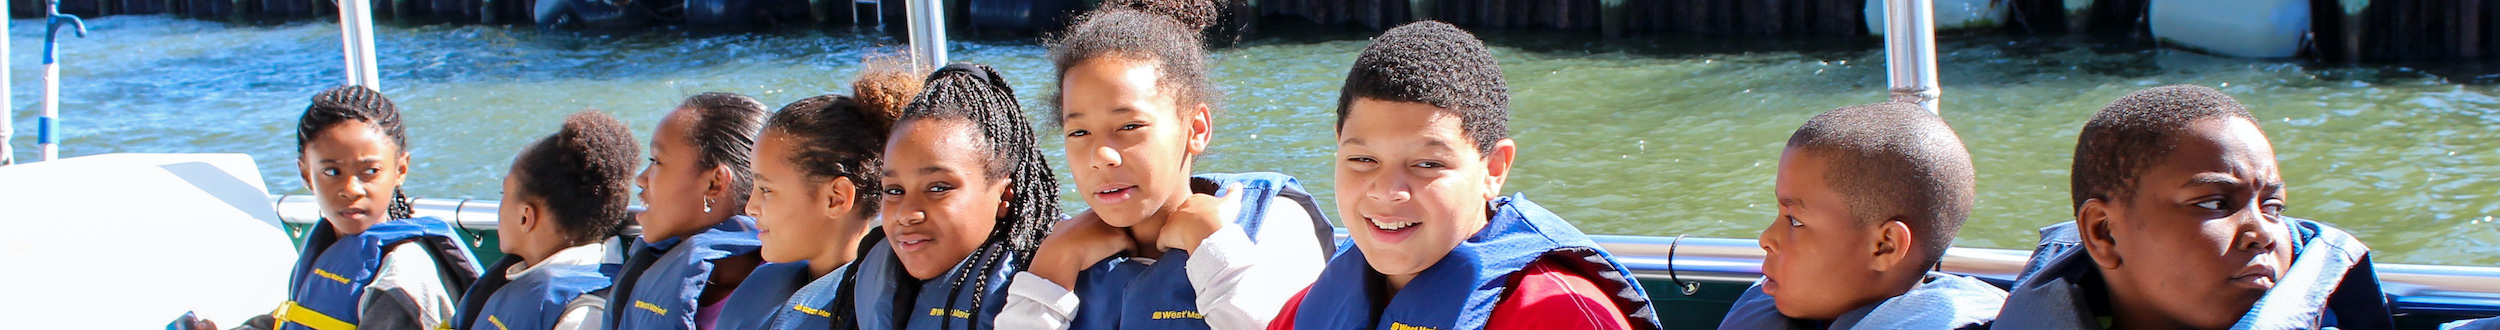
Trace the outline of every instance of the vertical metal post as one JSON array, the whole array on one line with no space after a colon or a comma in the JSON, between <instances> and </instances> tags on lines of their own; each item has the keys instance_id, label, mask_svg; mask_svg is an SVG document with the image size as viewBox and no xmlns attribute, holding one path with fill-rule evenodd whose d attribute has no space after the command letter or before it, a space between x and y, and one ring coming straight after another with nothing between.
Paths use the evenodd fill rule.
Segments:
<instances>
[{"instance_id":1,"label":"vertical metal post","mask_svg":"<svg viewBox=\"0 0 2500 330\"><path fill-rule=\"evenodd\" d=\"M934 70L944 66L947 62L945 10L941 0L908 0L906 6L910 40L910 50L913 61L926 70Z\"/></svg>"},{"instance_id":2,"label":"vertical metal post","mask_svg":"<svg viewBox=\"0 0 2500 330\"><path fill-rule=\"evenodd\" d=\"M47 22L44 49L41 59L44 71L42 109L37 124L37 135L39 147L39 161L57 160L60 129L60 123L58 111L59 69L57 58L57 35L63 25L73 26L75 35L82 38L87 34L87 29L82 20L75 16L58 13L59 0L48 0L46 4Z\"/></svg>"},{"instance_id":3,"label":"vertical metal post","mask_svg":"<svg viewBox=\"0 0 2500 330\"><path fill-rule=\"evenodd\" d=\"M360 85L377 91L381 90L373 34L373 24L371 4L370 0L340 0L339 5L346 72L346 83L350 85Z\"/></svg>"},{"instance_id":4,"label":"vertical metal post","mask_svg":"<svg viewBox=\"0 0 2500 330\"><path fill-rule=\"evenodd\" d=\"M1932 0L1883 0L1886 19L1885 43L1888 65L1888 82L1892 101L1920 104L1932 113L1939 111L1940 87L1937 77L1937 62L1934 38Z\"/></svg>"},{"instance_id":5,"label":"vertical metal post","mask_svg":"<svg viewBox=\"0 0 2500 330\"><path fill-rule=\"evenodd\" d=\"M0 166L10 165L15 163L13 147L10 140L14 133L13 127L14 107L10 70L8 65L0 65ZM6 58L12 54L8 42L4 39L0 39L0 58ZM0 13L6 13L10 11L10 6L7 1L0 1ZM0 22L0 36L8 35L9 26L5 22Z\"/></svg>"}]
</instances>

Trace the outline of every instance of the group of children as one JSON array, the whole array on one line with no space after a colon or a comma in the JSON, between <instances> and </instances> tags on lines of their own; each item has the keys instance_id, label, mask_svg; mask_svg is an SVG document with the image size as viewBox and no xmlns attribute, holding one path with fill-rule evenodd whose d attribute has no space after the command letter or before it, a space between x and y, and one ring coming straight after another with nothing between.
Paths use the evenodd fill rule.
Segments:
<instances>
[{"instance_id":1,"label":"group of children","mask_svg":"<svg viewBox=\"0 0 2500 330\"><path fill-rule=\"evenodd\" d=\"M1049 44L1057 78L1051 120L1065 140L1066 166L1087 209L1070 215L1058 209L1060 186L1011 87L993 68L972 63L920 69L893 59L870 60L847 95L816 95L773 110L751 97L724 93L695 94L664 115L648 140L648 164L633 174L639 149L622 122L594 110L572 114L559 130L520 150L506 175L499 228L505 258L480 269L443 220L411 217L399 192L410 161L396 108L375 91L349 85L317 94L299 124L300 169L323 210L293 275L287 303L242 328L277 329L1198 329L1658 329L1663 322L1630 270L1571 224L1522 194L1500 194L1522 150L1509 136L1508 86L1488 49L1470 33L1437 21L1401 25L1371 40L1349 70L1336 108L1335 206L1354 247L1340 247L1329 218L1295 177L1277 173L1198 173L1193 164L1212 142L1220 92L1209 80L1204 30L1219 18L1211 1L1116 0L1085 14ZM2085 126L2073 160L2074 221L2049 227L2010 293L1979 279L1936 271L1974 202L1974 170L1964 145L1943 119L1913 104L1885 103L1831 109L1797 129L1780 155L1776 185L1779 214L1761 234L1763 279L1743 294L1720 328L2014 329L2390 327L2391 320L2364 245L2331 225L2281 216L2285 187L2258 121L2231 98L2209 88L2182 85L2146 89L2112 102ZM638 188L643 211L629 210L629 185Z\"/></svg>"}]
</instances>

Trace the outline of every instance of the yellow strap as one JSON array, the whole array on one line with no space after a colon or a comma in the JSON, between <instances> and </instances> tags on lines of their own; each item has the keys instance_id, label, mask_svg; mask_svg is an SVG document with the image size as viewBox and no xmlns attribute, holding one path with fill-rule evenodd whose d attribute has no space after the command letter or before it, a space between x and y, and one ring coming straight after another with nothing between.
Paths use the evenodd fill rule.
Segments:
<instances>
[{"instance_id":1,"label":"yellow strap","mask_svg":"<svg viewBox=\"0 0 2500 330\"><path fill-rule=\"evenodd\" d=\"M274 320L282 327L284 323L291 322L317 330L355 330L355 325L302 306L293 301L285 301L281 308L271 314Z\"/></svg>"}]
</instances>

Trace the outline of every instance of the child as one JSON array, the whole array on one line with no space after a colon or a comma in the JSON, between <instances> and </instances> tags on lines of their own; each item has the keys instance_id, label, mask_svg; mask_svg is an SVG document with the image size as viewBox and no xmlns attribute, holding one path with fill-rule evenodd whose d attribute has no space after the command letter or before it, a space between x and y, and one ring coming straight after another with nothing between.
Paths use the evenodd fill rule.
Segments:
<instances>
[{"instance_id":1,"label":"child","mask_svg":"<svg viewBox=\"0 0 2500 330\"><path fill-rule=\"evenodd\" d=\"M1290 292L1308 285L1334 250L1333 228L1293 177L1277 173L1191 174L1195 158L1204 152L1211 135L1211 103L1222 96L1207 80L1207 57L1199 33L1215 19L1216 4L1205 0L1163 1L1110 1L1086 16L1053 45L1052 54L1059 76L1059 115L1071 172L1089 209L1045 239L1029 272L1018 273L999 324L1010 329L1165 329L1188 328L1260 329L1278 312Z\"/></svg>"},{"instance_id":2,"label":"child","mask_svg":"<svg viewBox=\"0 0 2500 330\"><path fill-rule=\"evenodd\" d=\"M599 270L606 251L604 243L630 215L628 208L631 177L638 153L630 131L619 120L597 111L581 111L568 116L558 132L538 140L516 156L504 183L498 225L500 249L507 254L464 294L456 329L597 329L604 314L602 300L584 295L611 286L611 278Z\"/></svg>"},{"instance_id":3,"label":"child","mask_svg":"<svg viewBox=\"0 0 2500 330\"><path fill-rule=\"evenodd\" d=\"M1336 171L1339 216L1345 219L1357 248L1340 252L1313 284L1289 302L1269 329L1634 329L1660 328L1644 292L1628 271L1578 229L1519 194L1505 197L1498 194L1511 172L1517 146L1508 136L1507 85L1492 55L1473 35L1445 23L1426 21L1399 26L1378 37L1360 54L1346 80L1338 107Z\"/></svg>"},{"instance_id":4,"label":"child","mask_svg":"<svg viewBox=\"0 0 2500 330\"><path fill-rule=\"evenodd\" d=\"M610 320L604 324L606 329L711 329L719 316L720 303L762 259L753 254L760 248L753 219L743 214L752 182L751 157L755 137L762 124L765 106L749 97L726 93L704 93L689 97L660 121L652 138L650 163L635 180L647 209L636 217L644 234L622 266L607 306Z\"/></svg>"},{"instance_id":5,"label":"child","mask_svg":"<svg viewBox=\"0 0 2500 330\"><path fill-rule=\"evenodd\" d=\"M1031 125L1024 119L1011 89L995 71L984 65L961 63L942 68L928 77L921 94L908 105L888 137L880 171L883 201L879 207L884 238L850 268L855 285L841 295L835 310L851 313L855 320L835 327L865 329L988 329L1002 306L1004 293L1013 273L1021 271L1058 214L1055 178L1036 147Z\"/></svg>"},{"instance_id":6,"label":"child","mask_svg":"<svg viewBox=\"0 0 2500 330\"><path fill-rule=\"evenodd\" d=\"M1933 271L1969 213L1975 198L1972 163L1959 138L1941 118L1912 103L1880 103L1836 109L1816 116L1793 133L1780 157L1776 187L1779 215L1761 234L1764 279L1743 293L1721 323L1719 329L1984 329L1995 317L2006 293L1974 278Z\"/></svg>"},{"instance_id":7,"label":"child","mask_svg":"<svg viewBox=\"0 0 2500 330\"><path fill-rule=\"evenodd\" d=\"M754 153L756 181L747 212L758 219L763 258L769 263L759 267L728 299L719 329L821 329L832 325L834 295L847 277L841 274L862 249L863 240L883 238L872 234L881 195L877 169L887 133L908 97L908 92L876 90L882 88L917 90L918 81L904 61L871 61L853 86L860 99L832 94L813 97L787 105L768 119Z\"/></svg>"},{"instance_id":8,"label":"child","mask_svg":"<svg viewBox=\"0 0 2500 330\"><path fill-rule=\"evenodd\" d=\"M299 170L307 187L319 200L323 220L309 232L290 281L288 300L263 322L258 317L243 327L262 329L333 329L355 327L370 329L429 329L443 327L453 316L459 295L480 273L469 252L447 222L432 218L411 218L405 196L398 191L408 171L410 156L398 111L388 99L376 91L360 86L341 86L316 94L298 125Z\"/></svg>"},{"instance_id":9,"label":"child","mask_svg":"<svg viewBox=\"0 0 2500 330\"><path fill-rule=\"evenodd\" d=\"M2042 241L2014 286L1996 326L2010 329L2189 328L2212 329L2231 327L2270 329L2334 327L2372 329L2393 327L2364 245L2346 232L2321 223L2282 216L2286 191L2270 145L2254 117L2231 97L2204 86L2172 85L2137 91L2112 102L2087 122L2080 135L2071 173L2076 220L2042 229Z\"/></svg>"}]
</instances>

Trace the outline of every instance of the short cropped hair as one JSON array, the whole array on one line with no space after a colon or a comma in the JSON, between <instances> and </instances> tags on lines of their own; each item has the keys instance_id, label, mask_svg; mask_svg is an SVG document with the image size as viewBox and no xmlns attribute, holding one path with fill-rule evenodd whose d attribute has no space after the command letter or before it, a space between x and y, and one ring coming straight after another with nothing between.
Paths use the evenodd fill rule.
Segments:
<instances>
[{"instance_id":1,"label":"short cropped hair","mask_svg":"<svg viewBox=\"0 0 2500 330\"><path fill-rule=\"evenodd\" d=\"M618 119L599 111L581 111L568 116L560 130L533 143L515 159L513 172L520 186L519 194L543 201L562 230L568 246L601 241L614 234L631 215L628 210L639 149L629 129Z\"/></svg>"},{"instance_id":2,"label":"short cropped hair","mask_svg":"<svg viewBox=\"0 0 2500 330\"><path fill-rule=\"evenodd\" d=\"M1876 224L1889 220L1900 220L1913 232L1921 259L1929 267L1940 259L1965 221L1975 201L1974 171L1970 155L1956 133L1938 116L1915 104L1890 102L1838 108L1814 117L1793 133L1786 146L1795 152L1817 156L1826 161L1826 183L1841 195L1859 225Z\"/></svg>"},{"instance_id":3,"label":"short cropped hair","mask_svg":"<svg viewBox=\"0 0 2500 330\"><path fill-rule=\"evenodd\" d=\"M1336 128L1341 132L1353 103L1358 99L1428 104L1449 110L1460 116L1462 132L1470 137L1478 152L1489 153L1498 141L1509 138L1507 123L1509 119L1507 83L1501 70L1487 47L1473 35L1452 25L1435 21L1422 21L1396 27L1373 39L1356 60L1346 78L1338 105Z\"/></svg>"},{"instance_id":4,"label":"short cropped hair","mask_svg":"<svg viewBox=\"0 0 2500 330\"><path fill-rule=\"evenodd\" d=\"M2112 202L2123 201L2133 197L2133 192L2142 173L2165 159L2177 145L2178 136L2196 122L2213 118L2245 119L2254 125L2258 122L2248 110L2230 96L2211 88L2194 85L2169 85L2133 92L2110 103L2086 123L2080 134L2073 158L2070 186L2074 207L2078 209L2088 200L2097 199Z\"/></svg>"}]
</instances>

